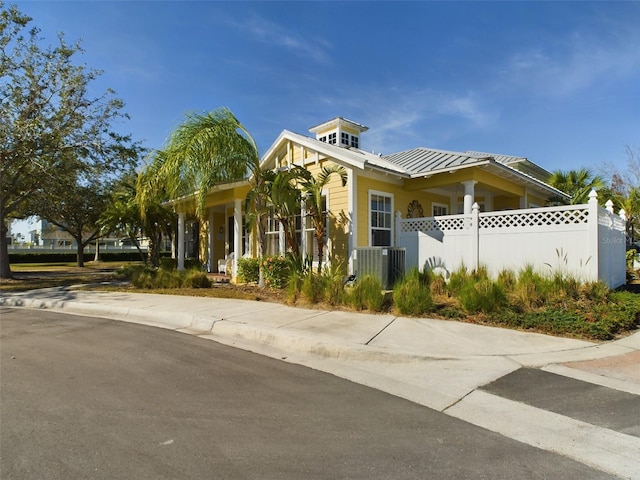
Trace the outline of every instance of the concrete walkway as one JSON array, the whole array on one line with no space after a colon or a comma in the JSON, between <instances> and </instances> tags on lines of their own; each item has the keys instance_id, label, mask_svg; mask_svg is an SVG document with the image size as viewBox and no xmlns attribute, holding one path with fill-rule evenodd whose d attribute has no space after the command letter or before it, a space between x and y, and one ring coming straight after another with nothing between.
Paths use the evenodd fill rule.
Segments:
<instances>
[{"instance_id":1,"label":"concrete walkway","mask_svg":"<svg viewBox=\"0 0 640 480\"><path fill-rule=\"evenodd\" d=\"M264 302L163 295L81 291L67 288L52 288L0 297L0 306L57 309L70 313L87 314L175 330L323 371L399 396L539 448L559 453L605 472L624 478L640 479L640 331L620 340L603 344L456 322L373 314L305 309ZM542 408L492 393L488 385L524 367L533 368L566 378L568 396L572 384L596 386L613 395L626 396L619 404L629 420L628 428L615 430L571 415L572 404L563 409ZM589 405L586 397L581 408L600 409L603 405Z\"/></svg>"}]
</instances>

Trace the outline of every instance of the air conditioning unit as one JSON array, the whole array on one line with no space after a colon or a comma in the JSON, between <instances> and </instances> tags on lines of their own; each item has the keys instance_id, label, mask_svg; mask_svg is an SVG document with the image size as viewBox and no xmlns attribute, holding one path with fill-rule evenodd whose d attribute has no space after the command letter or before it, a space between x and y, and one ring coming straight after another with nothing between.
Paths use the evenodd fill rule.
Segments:
<instances>
[{"instance_id":1,"label":"air conditioning unit","mask_svg":"<svg viewBox=\"0 0 640 480\"><path fill-rule=\"evenodd\" d=\"M393 247L360 247L355 249L354 254L354 272L357 278L361 278L367 275L373 276L377 278L381 281L383 289L388 290L392 289L397 280L404 276L405 270L405 258L406 252L405 248Z\"/></svg>"}]
</instances>

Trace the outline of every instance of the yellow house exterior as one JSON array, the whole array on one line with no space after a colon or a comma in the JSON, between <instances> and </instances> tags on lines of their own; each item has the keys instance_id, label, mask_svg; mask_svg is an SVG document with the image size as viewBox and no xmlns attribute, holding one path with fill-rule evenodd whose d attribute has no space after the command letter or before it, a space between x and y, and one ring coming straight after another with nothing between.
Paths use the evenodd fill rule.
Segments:
<instances>
[{"instance_id":1,"label":"yellow house exterior","mask_svg":"<svg viewBox=\"0 0 640 480\"><path fill-rule=\"evenodd\" d=\"M398 211L402 217L429 217L471 212L472 204L478 203L482 212L539 207L548 203L549 198L567 196L544 182L550 173L525 158L476 152L452 152L422 148L413 149L388 155L376 154L363 149L362 136L369 128L352 121L339 117L311 128L312 137L284 130L261 159L262 168L285 169L294 165L302 167L316 175L323 166L336 164L346 168L348 179L344 188L337 175L332 177L324 192L328 214L326 261L340 261L346 272L353 273L353 250L358 247L395 245L394 219ZM179 217L177 255L180 266L185 257L198 257L212 273L229 263L227 272L236 272L237 257L245 255L255 256L257 249L253 237L244 226L244 202L249 189L248 180L216 186L209 192L206 203L207 221L200 224L194 216L195 204L191 197L174 202ZM276 223L271 220L268 235L268 253L284 255L284 241ZM303 256L313 256L313 236L301 211L299 237Z\"/></svg>"}]
</instances>

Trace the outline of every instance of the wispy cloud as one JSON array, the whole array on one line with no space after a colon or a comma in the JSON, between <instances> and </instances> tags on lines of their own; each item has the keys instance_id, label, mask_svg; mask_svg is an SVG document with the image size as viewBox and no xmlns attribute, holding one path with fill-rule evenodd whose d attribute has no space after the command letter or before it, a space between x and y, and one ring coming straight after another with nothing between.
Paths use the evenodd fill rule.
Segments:
<instances>
[{"instance_id":1,"label":"wispy cloud","mask_svg":"<svg viewBox=\"0 0 640 480\"><path fill-rule=\"evenodd\" d=\"M330 63L330 56L328 52L331 48L331 43L324 39L318 39L308 38L301 34L296 35L292 34L290 29L278 24L255 13L254 13L245 18L240 19L230 18L226 18L226 24L231 27L251 36L257 41L278 47L282 47L292 53L305 58L309 58L320 64L326 64Z\"/></svg>"},{"instance_id":2,"label":"wispy cloud","mask_svg":"<svg viewBox=\"0 0 640 480\"><path fill-rule=\"evenodd\" d=\"M537 95L561 97L577 93L606 81L627 77L640 67L640 51L638 47L640 40L638 34L630 33L629 37L624 38L612 37L607 43L600 38L596 40L587 34L574 32L561 42L550 43L545 47L532 48L520 51L508 58L501 72L501 86L527 91Z\"/></svg>"},{"instance_id":3,"label":"wispy cloud","mask_svg":"<svg viewBox=\"0 0 640 480\"><path fill-rule=\"evenodd\" d=\"M469 92L461 93L426 89L420 90L405 88L397 88L360 96L369 101L350 105L350 109L358 116L357 120L361 121L372 127L367 137L367 145L376 150L385 153L411 147L421 146L437 148L453 136L471 130L480 130L494 124L499 114L485 106L475 93Z\"/></svg>"}]
</instances>

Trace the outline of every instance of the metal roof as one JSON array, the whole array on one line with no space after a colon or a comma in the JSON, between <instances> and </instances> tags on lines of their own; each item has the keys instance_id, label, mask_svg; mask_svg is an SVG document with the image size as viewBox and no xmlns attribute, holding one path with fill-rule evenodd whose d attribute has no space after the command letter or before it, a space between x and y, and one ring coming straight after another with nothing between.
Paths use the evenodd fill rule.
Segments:
<instances>
[{"instance_id":1,"label":"metal roof","mask_svg":"<svg viewBox=\"0 0 640 480\"><path fill-rule=\"evenodd\" d=\"M481 152L471 151L466 151L465 154L467 155L481 157L485 158L490 157L496 161L500 163L507 164L518 163L524 161L528 161L527 157L514 156L499 154Z\"/></svg>"},{"instance_id":2,"label":"metal roof","mask_svg":"<svg viewBox=\"0 0 640 480\"><path fill-rule=\"evenodd\" d=\"M401 167L410 175L425 174L434 171L473 165L482 162L493 159L491 156L478 156L465 153L453 152L441 150L422 148L416 148L388 155L381 157L385 160Z\"/></svg>"}]
</instances>

